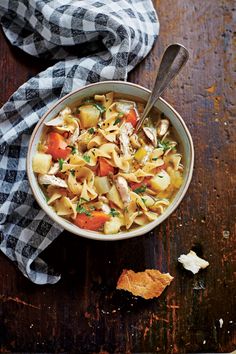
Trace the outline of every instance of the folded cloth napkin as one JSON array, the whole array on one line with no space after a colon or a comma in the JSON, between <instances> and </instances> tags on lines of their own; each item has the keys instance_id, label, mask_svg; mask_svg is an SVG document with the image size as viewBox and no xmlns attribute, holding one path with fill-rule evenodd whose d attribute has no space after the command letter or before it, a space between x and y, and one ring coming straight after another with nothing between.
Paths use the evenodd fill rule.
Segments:
<instances>
[{"instance_id":1,"label":"folded cloth napkin","mask_svg":"<svg viewBox=\"0 0 236 354\"><path fill-rule=\"evenodd\" d=\"M151 0L0 0L0 20L5 34L10 42L32 56L44 58L61 60L24 84L12 95L7 103L0 110L0 233L1 241L0 248L11 260L15 262L24 275L37 284L55 283L61 278L38 256L63 231L61 227L52 221L38 206L32 194L26 175L26 157L29 139L33 128L40 118L56 100L76 88L81 87L89 83L106 80L126 80L128 72L148 54L157 36L159 29L159 24Z\"/></svg>"}]
</instances>

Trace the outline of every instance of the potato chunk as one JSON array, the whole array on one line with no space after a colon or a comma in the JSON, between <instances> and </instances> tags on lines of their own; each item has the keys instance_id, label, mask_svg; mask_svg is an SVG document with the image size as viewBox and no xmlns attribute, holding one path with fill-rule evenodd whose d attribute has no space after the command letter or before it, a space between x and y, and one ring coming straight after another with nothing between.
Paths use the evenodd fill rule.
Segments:
<instances>
[{"instance_id":1,"label":"potato chunk","mask_svg":"<svg viewBox=\"0 0 236 354\"><path fill-rule=\"evenodd\" d=\"M162 191L166 189L170 184L170 177L168 173L164 170L162 170L155 176L150 180L150 184L152 189L158 192L158 191Z\"/></svg>"},{"instance_id":2,"label":"potato chunk","mask_svg":"<svg viewBox=\"0 0 236 354\"><path fill-rule=\"evenodd\" d=\"M35 173L43 174L47 174L51 166L52 158L53 157L49 154L41 153L36 153L33 157L32 166Z\"/></svg>"},{"instance_id":3,"label":"potato chunk","mask_svg":"<svg viewBox=\"0 0 236 354\"><path fill-rule=\"evenodd\" d=\"M115 234L119 232L120 230L121 225L122 227L122 223L120 219L116 217L112 218L109 222L108 220L104 225L104 233L107 234Z\"/></svg>"},{"instance_id":4,"label":"potato chunk","mask_svg":"<svg viewBox=\"0 0 236 354\"><path fill-rule=\"evenodd\" d=\"M87 128L94 127L97 125L100 115L100 112L94 105L90 104L88 105L84 105L79 108L80 114L80 120L83 128Z\"/></svg>"},{"instance_id":5,"label":"potato chunk","mask_svg":"<svg viewBox=\"0 0 236 354\"><path fill-rule=\"evenodd\" d=\"M108 193L111 188L109 181L107 176L102 177L96 176L94 185L95 183L96 190L98 194L104 194Z\"/></svg>"}]
</instances>

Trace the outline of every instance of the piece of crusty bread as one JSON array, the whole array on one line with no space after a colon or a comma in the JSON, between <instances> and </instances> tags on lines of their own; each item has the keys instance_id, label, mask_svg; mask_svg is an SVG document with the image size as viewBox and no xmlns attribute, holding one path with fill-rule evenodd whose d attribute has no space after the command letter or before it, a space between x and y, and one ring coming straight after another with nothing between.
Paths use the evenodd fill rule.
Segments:
<instances>
[{"instance_id":1,"label":"piece of crusty bread","mask_svg":"<svg viewBox=\"0 0 236 354\"><path fill-rule=\"evenodd\" d=\"M170 284L173 278L169 273L163 274L157 270L153 269L147 269L143 272L139 272L135 273L134 271L124 269L118 280L116 288L120 290L125 290L131 292L133 295L142 297L145 299L151 299L155 297L159 297L166 287L166 286Z\"/></svg>"}]
</instances>

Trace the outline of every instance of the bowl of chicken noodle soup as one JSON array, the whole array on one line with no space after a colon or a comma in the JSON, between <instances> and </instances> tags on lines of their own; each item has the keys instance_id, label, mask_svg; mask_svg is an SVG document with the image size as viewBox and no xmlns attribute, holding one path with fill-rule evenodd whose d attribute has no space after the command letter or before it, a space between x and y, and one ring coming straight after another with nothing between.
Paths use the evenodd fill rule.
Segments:
<instances>
[{"instance_id":1,"label":"bowl of chicken noodle soup","mask_svg":"<svg viewBox=\"0 0 236 354\"><path fill-rule=\"evenodd\" d=\"M166 219L179 204L187 190L192 176L194 157L193 144L189 131L179 114L164 99L159 99L137 134L133 131L143 112L150 91L140 86L131 83L115 81L108 81L89 85L72 92L57 102L40 120L34 130L30 141L27 159L27 171L30 184L35 197L42 209L55 221L68 231L84 237L100 240L118 240L145 234Z\"/></svg>"}]
</instances>

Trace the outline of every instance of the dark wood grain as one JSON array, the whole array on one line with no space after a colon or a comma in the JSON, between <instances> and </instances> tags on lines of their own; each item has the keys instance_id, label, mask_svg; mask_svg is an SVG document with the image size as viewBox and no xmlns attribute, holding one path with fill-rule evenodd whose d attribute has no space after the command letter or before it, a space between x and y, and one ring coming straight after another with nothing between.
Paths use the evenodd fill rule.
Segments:
<instances>
[{"instance_id":1,"label":"dark wood grain","mask_svg":"<svg viewBox=\"0 0 236 354\"><path fill-rule=\"evenodd\" d=\"M186 196L180 206L170 218L149 235L121 242L95 242L64 233L45 252L44 257L56 269L62 273L62 280L54 286L35 286L23 277L10 261L0 254L0 352L35 352L48 353L52 352L89 353L151 353L230 352L236 349L235 322L236 318L235 285L235 199L235 187L236 165L235 160L236 142L235 118L236 114L234 90L235 74L233 67L233 17L235 13L234 2L229 0L200 1L174 0L156 0L155 5L159 15L161 26L160 36L151 53L130 75L129 80L151 88L160 55L169 43L179 41L189 49L191 57L186 67L164 97L181 113L191 131L195 146L196 160L193 180ZM145 301L114 290L117 279L123 268L138 270L156 268L164 272L169 271L175 279L158 300ZM48 63L40 62L10 48L2 34L0 38L1 74L0 103L4 102L15 89L32 75L47 67ZM210 266L194 277L176 262L179 255L187 252L192 248L210 262ZM219 319L224 319L221 329Z\"/></svg>"}]
</instances>

